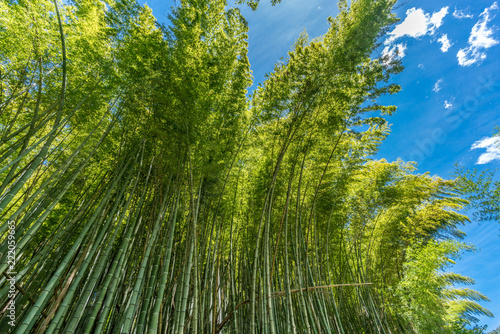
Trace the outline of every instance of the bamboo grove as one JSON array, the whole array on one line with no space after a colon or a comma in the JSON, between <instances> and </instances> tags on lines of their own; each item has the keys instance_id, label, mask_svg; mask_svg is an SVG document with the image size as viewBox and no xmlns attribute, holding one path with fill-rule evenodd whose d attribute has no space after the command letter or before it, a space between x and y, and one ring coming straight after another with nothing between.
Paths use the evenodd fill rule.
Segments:
<instances>
[{"instance_id":1,"label":"bamboo grove","mask_svg":"<svg viewBox=\"0 0 500 334\"><path fill-rule=\"evenodd\" d=\"M415 173L415 164L371 159L390 130L386 119L396 108L377 104L377 98L400 90L388 79L403 68L396 59L372 58L378 40L396 20L392 10L394 0L339 1L340 13L329 21L330 27L323 37L312 40L301 34L285 60L281 61L249 98L247 88L253 83L247 53L247 24L237 8L229 8L224 0L182 0L172 12L169 26L159 25L149 9L130 0L0 1L0 201L1 231L0 330L15 333L444 333L475 321L477 315L490 313L475 302L488 299L472 289L452 287L454 282L473 283L472 278L439 271L466 246L456 241L463 235L456 227L469 219L458 212L466 202L455 191L454 181ZM9 316L8 306L15 303L15 322ZM15 235L15 252L10 249L9 236ZM15 253L15 265L5 259Z\"/></svg>"}]
</instances>

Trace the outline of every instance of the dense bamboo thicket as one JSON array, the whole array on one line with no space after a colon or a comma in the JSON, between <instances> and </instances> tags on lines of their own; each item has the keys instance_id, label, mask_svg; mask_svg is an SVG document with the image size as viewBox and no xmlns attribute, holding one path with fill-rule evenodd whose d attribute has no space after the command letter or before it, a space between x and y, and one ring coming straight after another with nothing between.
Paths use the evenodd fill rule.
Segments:
<instances>
[{"instance_id":1,"label":"dense bamboo thicket","mask_svg":"<svg viewBox=\"0 0 500 334\"><path fill-rule=\"evenodd\" d=\"M465 247L455 240L463 235L456 226L469 220L458 212L465 203L454 191L454 182L416 173L414 164L371 159L390 130L386 119L396 108L377 104L377 97L398 92L399 86L388 84L390 75L402 71L398 60L372 57L378 39L394 21L393 0L339 1L340 12L324 36L313 40L302 34L287 56L248 99L247 91L252 79L247 54L247 24L237 8L229 8L224 0L184 0L173 10L169 27L158 25L149 8L129 0L19 1L0 1L0 200L1 232L0 329L15 333L447 333L475 321L478 314L490 314L475 302L488 299L474 290L453 288L453 282L474 283L469 277L439 271ZM10 317L9 306L15 304L15 320Z\"/></svg>"}]
</instances>

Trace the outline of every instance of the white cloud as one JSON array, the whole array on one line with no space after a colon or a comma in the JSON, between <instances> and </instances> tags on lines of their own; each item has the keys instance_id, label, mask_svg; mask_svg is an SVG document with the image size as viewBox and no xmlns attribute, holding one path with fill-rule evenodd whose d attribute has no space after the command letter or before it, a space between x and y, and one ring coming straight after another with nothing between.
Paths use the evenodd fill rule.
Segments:
<instances>
[{"instance_id":1,"label":"white cloud","mask_svg":"<svg viewBox=\"0 0 500 334\"><path fill-rule=\"evenodd\" d=\"M486 148L486 153L481 154L476 163L479 164L485 164L491 162L495 160L500 160L500 136L495 136L493 137L488 137L481 140L477 141L472 145L471 149Z\"/></svg>"},{"instance_id":2,"label":"white cloud","mask_svg":"<svg viewBox=\"0 0 500 334\"><path fill-rule=\"evenodd\" d=\"M494 10L498 10L498 5L495 1L490 7L485 9L480 16L481 18L473 27L468 41L469 47L460 49L457 54L459 65L464 66L469 66L477 62L483 61L486 57L486 53L483 50L487 49L499 43L499 41L493 38L494 26L490 28L487 25L493 17L490 17L490 12Z\"/></svg>"},{"instance_id":3,"label":"white cloud","mask_svg":"<svg viewBox=\"0 0 500 334\"><path fill-rule=\"evenodd\" d=\"M441 86L442 82L443 84L443 79L438 79L433 88L433 91L437 93L438 92L440 91L442 87Z\"/></svg>"},{"instance_id":4,"label":"white cloud","mask_svg":"<svg viewBox=\"0 0 500 334\"><path fill-rule=\"evenodd\" d=\"M436 29L440 27L444 18L448 12L448 7L443 7L439 12L435 12L431 15L424 12L420 7L419 9L413 8L407 10L405 19L402 23L397 25L393 31L389 33L390 37L384 42L387 46L397 39L404 36L408 36L416 38L429 34L431 35L435 33Z\"/></svg>"},{"instance_id":5,"label":"white cloud","mask_svg":"<svg viewBox=\"0 0 500 334\"><path fill-rule=\"evenodd\" d=\"M444 108L447 109L449 109L453 107L453 101L451 101L445 100L444 104Z\"/></svg>"},{"instance_id":6,"label":"white cloud","mask_svg":"<svg viewBox=\"0 0 500 334\"><path fill-rule=\"evenodd\" d=\"M456 7L453 13L452 12L453 17L458 18L456 19L472 18L475 16L472 14L466 13L466 11L464 10L457 10Z\"/></svg>"},{"instance_id":7,"label":"white cloud","mask_svg":"<svg viewBox=\"0 0 500 334\"><path fill-rule=\"evenodd\" d=\"M449 48L454 44L448 39L447 34L443 34L438 40L442 45L440 49L441 49L442 52L447 52Z\"/></svg>"},{"instance_id":8,"label":"white cloud","mask_svg":"<svg viewBox=\"0 0 500 334\"><path fill-rule=\"evenodd\" d=\"M407 48L406 45L404 45L400 43L393 46L392 47L388 46L385 47L382 52L382 56L388 56L389 58L389 62L397 58L401 59L405 56L405 52Z\"/></svg>"},{"instance_id":9,"label":"white cloud","mask_svg":"<svg viewBox=\"0 0 500 334\"><path fill-rule=\"evenodd\" d=\"M424 64L420 64L419 63L418 68L424 70L425 68Z\"/></svg>"},{"instance_id":10,"label":"white cloud","mask_svg":"<svg viewBox=\"0 0 500 334\"><path fill-rule=\"evenodd\" d=\"M441 26L442 24L443 18L447 15L448 11L448 7L443 7L440 11L436 13L435 11L431 17L430 22L432 26L428 29L430 29L430 34L433 34L435 30Z\"/></svg>"}]
</instances>

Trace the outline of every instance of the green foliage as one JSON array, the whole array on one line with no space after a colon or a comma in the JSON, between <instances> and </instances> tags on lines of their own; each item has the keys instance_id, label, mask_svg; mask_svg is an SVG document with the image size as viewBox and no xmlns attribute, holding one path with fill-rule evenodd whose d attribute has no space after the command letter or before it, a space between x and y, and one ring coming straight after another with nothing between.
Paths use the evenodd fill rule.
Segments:
<instances>
[{"instance_id":1,"label":"green foliage","mask_svg":"<svg viewBox=\"0 0 500 334\"><path fill-rule=\"evenodd\" d=\"M455 322L452 326L452 333L455 334L482 334L486 333L486 331L487 325L482 326L476 325L472 328L467 328L463 323L459 322Z\"/></svg>"},{"instance_id":2,"label":"green foliage","mask_svg":"<svg viewBox=\"0 0 500 334\"><path fill-rule=\"evenodd\" d=\"M238 9L230 8L224 0L182 0L172 12L169 28L158 24L150 8L129 0L111 1L83 0L61 3L40 0L0 2L0 37L1 94L0 107L0 234L2 259L8 253L9 221L16 222L16 294L9 294L8 263L0 263L0 302L3 310L15 300L17 321L10 333L130 333L361 333L466 331L465 326L490 313L476 303L488 299L474 290L453 287L454 283L473 284L472 278L440 271L465 246L449 240L464 236L457 228L469 220L459 212L467 202L456 193L456 182L418 173L414 164L371 159L390 131L387 119L397 108L376 103L379 97L399 92L399 86L389 83L390 76L403 70L399 61L372 57L380 36L395 22L392 0L339 1L340 15L331 19L327 34L312 40L302 33L287 56L249 98L246 92L252 80L248 57L247 24ZM1 317L0 328L8 328L8 317Z\"/></svg>"},{"instance_id":3,"label":"green foliage","mask_svg":"<svg viewBox=\"0 0 500 334\"><path fill-rule=\"evenodd\" d=\"M237 0L236 3L239 4L245 3L249 6L255 11L257 9L260 2L260 0ZM273 6L277 4L281 3L281 0L271 0L271 3Z\"/></svg>"},{"instance_id":4,"label":"green foliage","mask_svg":"<svg viewBox=\"0 0 500 334\"><path fill-rule=\"evenodd\" d=\"M476 301L490 301L487 297L476 291L466 288L454 288L453 283L464 283L473 284L474 280L454 273L443 273L442 271L459 256L460 252L473 249L469 246L455 241L445 240L447 241L432 241L422 245L416 244L407 249L407 261L404 266L404 278L398 283L396 295L401 299L400 307L403 311L404 315L411 323L417 333L427 333L439 328L444 332L456 333L452 329L480 321L474 316L479 315L493 316L491 312L479 305Z\"/></svg>"},{"instance_id":5,"label":"green foliage","mask_svg":"<svg viewBox=\"0 0 500 334\"><path fill-rule=\"evenodd\" d=\"M474 218L480 221L495 221L500 222L500 181L495 179L495 172L497 171L486 170L480 172L478 169L466 169L458 165L457 164L455 174L459 181L457 184L457 188L470 202L469 207L474 210ZM500 137L500 129L497 125L493 133L494 137Z\"/></svg>"},{"instance_id":6,"label":"green foliage","mask_svg":"<svg viewBox=\"0 0 500 334\"><path fill-rule=\"evenodd\" d=\"M480 172L476 169L467 169L457 166L456 170L456 174L459 180L458 188L470 202L470 208L474 210L474 218L480 221L495 221L500 222L500 181L494 181L495 172L486 170Z\"/></svg>"}]
</instances>

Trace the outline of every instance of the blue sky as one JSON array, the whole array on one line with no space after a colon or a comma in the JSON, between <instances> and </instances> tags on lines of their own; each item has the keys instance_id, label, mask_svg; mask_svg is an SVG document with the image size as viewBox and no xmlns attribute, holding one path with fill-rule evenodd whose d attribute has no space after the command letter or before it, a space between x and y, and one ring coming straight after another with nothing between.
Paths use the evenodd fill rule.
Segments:
<instances>
[{"instance_id":1,"label":"blue sky","mask_svg":"<svg viewBox=\"0 0 500 334\"><path fill-rule=\"evenodd\" d=\"M387 36L381 40L382 44L375 55L386 53L398 56L394 50L398 50L406 69L392 80L401 85L402 91L396 95L385 97L380 102L398 106L398 112L388 120L392 125L392 133L383 144L377 157L392 161L400 158L418 163L419 171L450 178L456 162L468 167L487 168L493 169L500 166L500 149L495 148L496 139L491 138L494 126L500 124L500 3L492 0L480 1L409 0L400 2L395 12L401 21L392 28ZM254 78L253 90L281 57L286 57L288 50L302 31L306 30L310 37L316 37L325 33L328 27L327 17L338 14L336 0L285 0L273 8L268 0L262 0L257 12L242 5L242 12L249 24L249 57ZM468 235L465 241L476 245L478 252L466 254L451 270L474 278L477 284L473 287L487 295L492 303L482 303L495 314L495 318L481 318L481 324L488 324L489 331L500 326L500 248L499 224L493 222L473 223L462 228ZM174 1L151 0L146 3L151 7L156 18L161 22L167 22L166 15Z\"/></svg>"}]
</instances>

